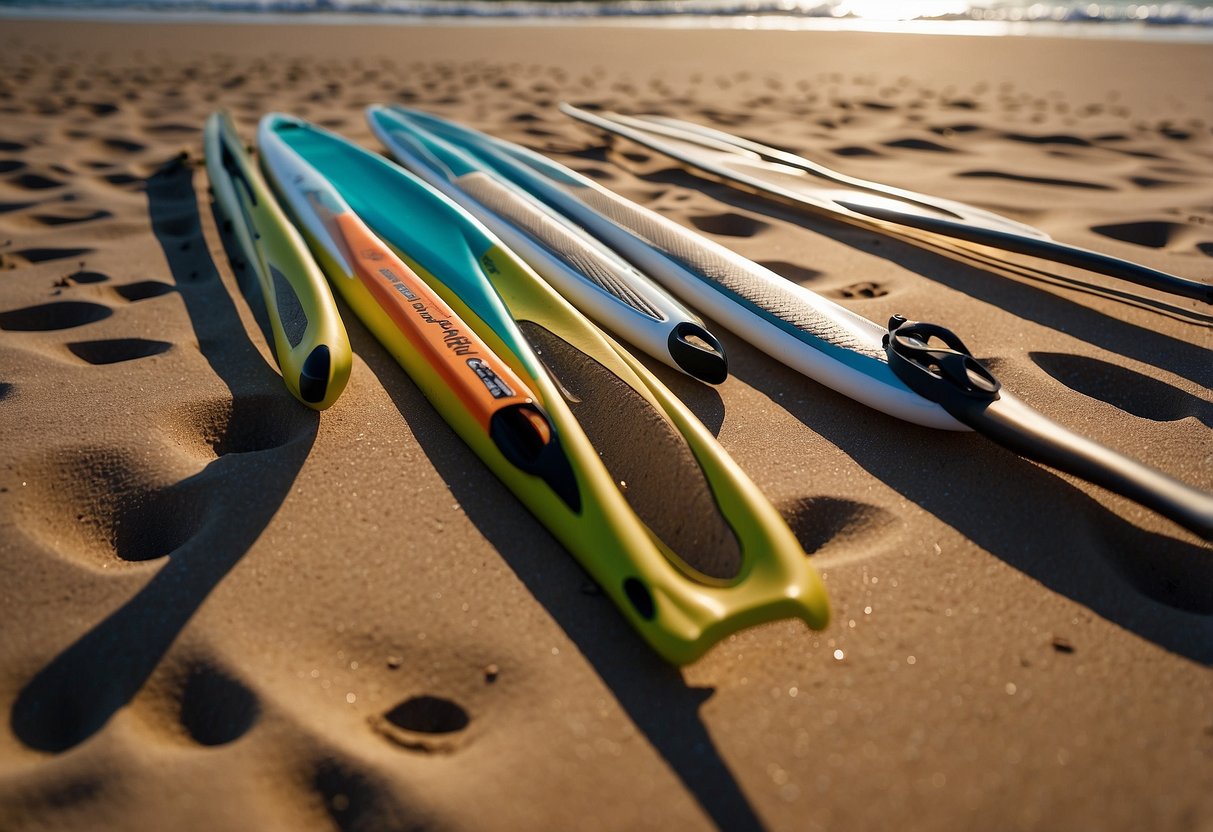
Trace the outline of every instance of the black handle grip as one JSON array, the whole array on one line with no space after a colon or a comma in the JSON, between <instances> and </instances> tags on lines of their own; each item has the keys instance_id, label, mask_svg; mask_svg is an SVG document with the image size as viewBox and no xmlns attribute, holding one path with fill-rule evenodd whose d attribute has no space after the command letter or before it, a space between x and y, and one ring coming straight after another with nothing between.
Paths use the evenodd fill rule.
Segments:
<instances>
[{"instance_id":1,"label":"black handle grip","mask_svg":"<svg viewBox=\"0 0 1213 832\"><path fill-rule=\"evenodd\" d=\"M1022 455L1075 475L1135 501L1169 518L1207 540L1213 540L1213 497L1152 468L1071 431L1036 411L1018 399L1004 392L997 400L973 414L972 422L953 414L996 442Z\"/></svg>"},{"instance_id":2,"label":"black handle grip","mask_svg":"<svg viewBox=\"0 0 1213 832\"><path fill-rule=\"evenodd\" d=\"M891 367L896 375L917 393L940 404L952 416L997 443L1021 455L1074 475L1135 501L1171 519L1206 540L1213 540L1213 496L1075 433L1038 412L1002 389L992 373L975 359L956 335L938 325L911 322L896 315L890 322L885 344ZM933 339L943 342L943 346L933 345Z\"/></svg>"}]
</instances>

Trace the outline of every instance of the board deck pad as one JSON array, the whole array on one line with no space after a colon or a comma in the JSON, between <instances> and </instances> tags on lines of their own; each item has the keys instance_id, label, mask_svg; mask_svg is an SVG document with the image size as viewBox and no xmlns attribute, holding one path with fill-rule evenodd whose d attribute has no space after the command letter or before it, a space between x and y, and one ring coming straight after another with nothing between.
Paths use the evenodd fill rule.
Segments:
<instances>
[{"instance_id":1,"label":"board deck pad","mask_svg":"<svg viewBox=\"0 0 1213 832\"><path fill-rule=\"evenodd\" d=\"M729 634L772 620L797 618L818 629L827 623L830 609L821 580L785 521L688 408L635 357L590 322L458 205L389 161L321 129L275 113L262 121L263 155L279 186L304 208L309 204L298 183L320 180L519 374L547 414L571 465L580 502L568 503L550 482L531 476L510 463L426 362L420 361L367 291L346 280L339 253L318 245L331 278L350 290L347 300L371 322L452 426L577 559L642 636L669 661L686 665ZM328 232L303 216L313 243L321 244Z\"/></svg>"},{"instance_id":2,"label":"board deck pad","mask_svg":"<svg viewBox=\"0 0 1213 832\"><path fill-rule=\"evenodd\" d=\"M546 228L557 227L556 221L539 211L522 212L508 199L504 187L482 173L465 175L458 180L460 187L490 210L504 217L549 246L557 243L556 253L563 257L589 280L642 314L660 320L662 314L629 286L601 265L600 261L593 256L590 246L570 236L545 233ZM703 342L703 348L712 350L713 346Z\"/></svg>"},{"instance_id":3,"label":"board deck pad","mask_svg":"<svg viewBox=\"0 0 1213 832\"><path fill-rule=\"evenodd\" d=\"M680 560L700 574L716 580L730 581L739 575L743 554L734 532L720 512L690 446L673 425L638 392L593 358L532 321L520 320L518 325L549 373L553 376L576 418L631 507L650 530Z\"/></svg>"}]
</instances>

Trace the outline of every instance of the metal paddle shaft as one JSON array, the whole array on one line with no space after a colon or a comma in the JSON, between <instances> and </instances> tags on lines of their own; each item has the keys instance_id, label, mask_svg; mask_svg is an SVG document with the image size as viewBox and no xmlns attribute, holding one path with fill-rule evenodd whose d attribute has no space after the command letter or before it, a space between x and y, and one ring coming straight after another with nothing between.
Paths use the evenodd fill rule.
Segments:
<instances>
[{"instance_id":1,"label":"metal paddle shaft","mask_svg":"<svg viewBox=\"0 0 1213 832\"><path fill-rule=\"evenodd\" d=\"M1213 302L1213 286L1116 257L1050 239L1043 231L977 207L849 176L797 155L720 131L675 119L648 116L632 117L610 112L590 112L564 104L561 112L606 132L620 136L668 156L715 179L776 200L859 223L885 233L914 229L964 242L1077 267L1208 304Z\"/></svg>"},{"instance_id":2,"label":"metal paddle shaft","mask_svg":"<svg viewBox=\"0 0 1213 832\"><path fill-rule=\"evenodd\" d=\"M1133 500L1165 516L1207 540L1213 540L1213 495L1207 494L1087 438L1078 435L1040 413L1006 391L988 369L975 359L956 334L936 324L914 322L895 315L890 321L885 346L891 368L897 376L919 395L939 404L952 416L1003 446L1023 456L1067 472Z\"/></svg>"},{"instance_id":3,"label":"metal paddle shaft","mask_svg":"<svg viewBox=\"0 0 1213 832\"><path fill-rule=\"evenodd\" d=\"M1106 275L1182 297L1213 304L1213 286L1178 276L1106 254L1044 238L1032 237L977 225L926 216L837 198L839 206L872 218L1006 251L1040 258Z\"/></svg>"}]
</instances>

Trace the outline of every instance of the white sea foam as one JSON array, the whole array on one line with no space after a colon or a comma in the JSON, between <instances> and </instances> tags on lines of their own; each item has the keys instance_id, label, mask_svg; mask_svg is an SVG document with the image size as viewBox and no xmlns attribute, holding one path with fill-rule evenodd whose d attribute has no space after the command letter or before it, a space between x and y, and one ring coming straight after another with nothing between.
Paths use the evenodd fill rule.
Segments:
<instances>
[{"instance_id":1,"label":"white sea foam","mask_svg":"<svg viewBox=\"0 0 1213 832\"><path fill-rule=\"evenodd\" d=\"M36 16L145 18L166 15L196 19L217 17L250 21L261 17L307 19L315 22L376 16L404 23L442 18L480 22L541 21L556 23L594 19L624 24L753 28L825 28L1005 35L1026 34L1082 35L1213 40L1213 0L1183 0L1159 3L1065 0L1032 3L1027 0L211 0L0 0L0 17Z\"/></svg>"}]
</instances>

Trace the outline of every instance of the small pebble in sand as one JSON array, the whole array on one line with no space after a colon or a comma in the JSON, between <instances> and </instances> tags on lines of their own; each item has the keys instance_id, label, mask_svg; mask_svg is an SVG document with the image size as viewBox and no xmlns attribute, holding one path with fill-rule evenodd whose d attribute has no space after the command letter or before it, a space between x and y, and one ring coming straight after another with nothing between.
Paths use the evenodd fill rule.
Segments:
<instances>
[{"instance_id":1,"label":"small pebble in sand","mask_svg":"<svg viewBox=\"0 0 1213 832\"><path fill-rule=\"evenodd\" d=\"M485 682L490 684L496 681L500 672L499 667L495 664L489 664L483 669Z\"/></svg>"},{"instance_id":2,"label":"small pebble in sand","mask_svg":"<svg viewBox=\"0 0 1213 832\"><path fill-rule=\"evenodd\" d=\"M393 669L398 669L403 663L403 659L399 656L393 655L388 657L386 663L388 668Z\"/></svg>"},{"instance_id":3,"label":"small pebble in sand","mask_svg":"<svg viewBox=\"0 0 1213 832\"><path fill-rule=\"evenodd\" d=\"M1061 653L1073 653L1075 649L1073 645L1065 637L1055 636L1052 640L1052 645L1055 651Z\"/></svg>"}]
</instances>

